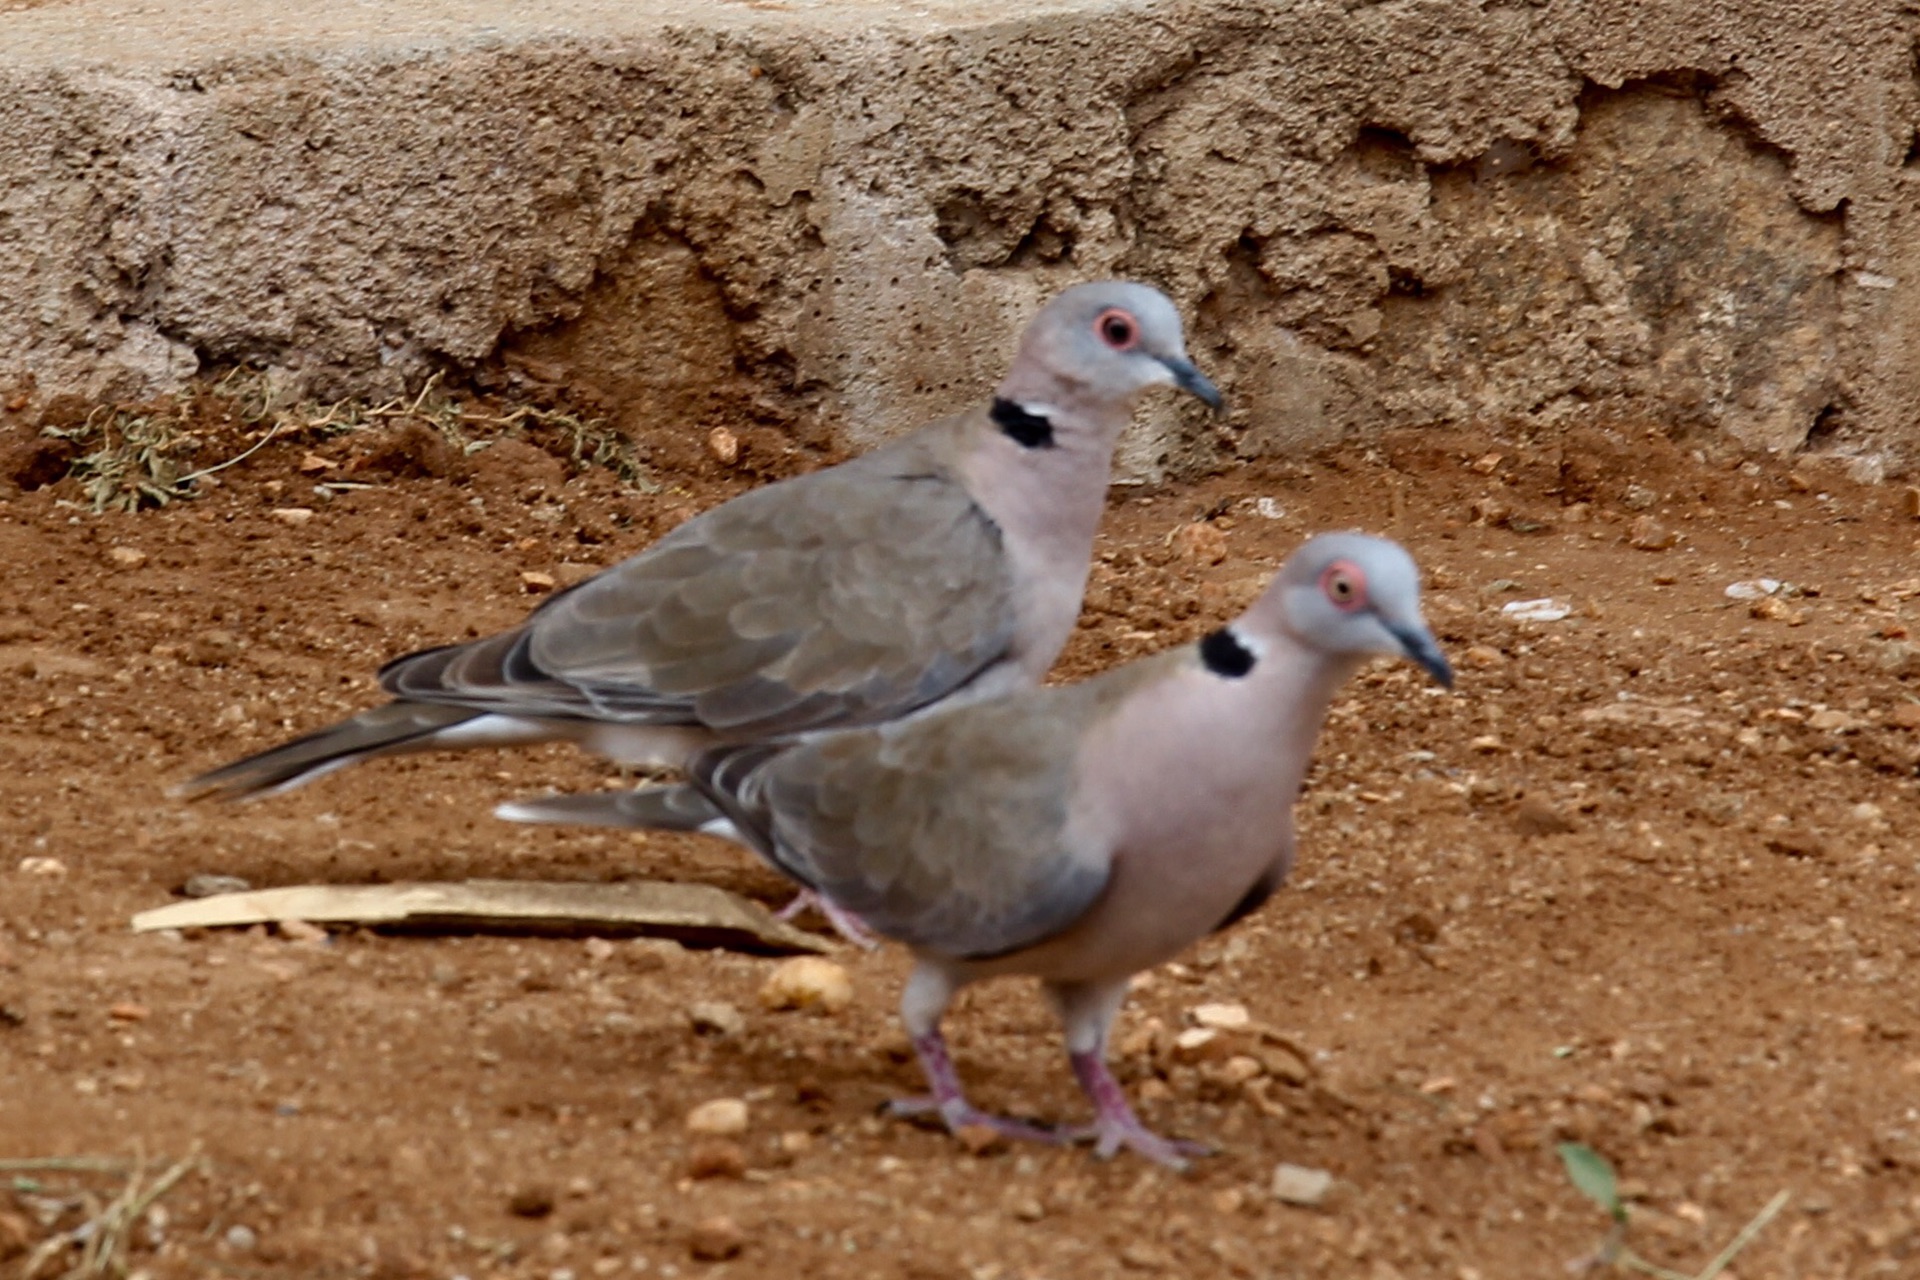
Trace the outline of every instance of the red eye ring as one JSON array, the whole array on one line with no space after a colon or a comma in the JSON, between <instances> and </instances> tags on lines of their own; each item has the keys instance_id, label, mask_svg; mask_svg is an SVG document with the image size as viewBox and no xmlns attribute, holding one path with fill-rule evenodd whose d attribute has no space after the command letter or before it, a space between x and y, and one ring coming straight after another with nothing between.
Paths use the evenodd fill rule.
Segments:
<instances>
[{"instance_id":1,"label":"red eye ring","mask_svg":"<svg viewBox=\"0 0 1920 1280\"><path fill-rule=\"evenodd\" d=\"M1131 314L1119 308L1111 308L1099 314L1094 323L1094 329L1104 343L1114 350L1128 350L1137 343L1139 335L1137 322Z\"/></svg>"},{"instance_id":2,"label":"red eye ring","mask_svg":"<svg viewBox=\"0 0 1920 1280\"><path fill-rule=\"evenodd\" d=\"M1349 561L1341 560L1333 563L1324 570L1319 584L1323 594L1334 607L1344 612L1355 612L1366 606L1366 577L1360 567Z\"/></svg>"}]
</instances>

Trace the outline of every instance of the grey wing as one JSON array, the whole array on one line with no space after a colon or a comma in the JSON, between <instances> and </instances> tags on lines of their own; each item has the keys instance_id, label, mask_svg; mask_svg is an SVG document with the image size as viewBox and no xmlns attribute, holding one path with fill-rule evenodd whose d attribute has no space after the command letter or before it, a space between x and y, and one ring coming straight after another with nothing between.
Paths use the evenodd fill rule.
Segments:
<instances>
[{"instance_id":1,"label":"grey wing","mask_svg":"<svg viewBox=\"0 0 1920 1280\"><path fill-rule=\"evenodd\" d=\"M462 646L415 655L388 666L381 681L396 696L523 714L704 726L731 737L760 737L888 719L936 701L968 683L1009 652L1015 624L1011 582L998 529L959 484L920 451L888 450L846 465L750 492L685 524L651 548L551 601L517 630Z\"/></svg>"},{"instance_id":2,"label":"grey wing","mask_svg":"<svg viewBox=\"0 0 1920 1280\"><path fill-rule=\"evenodd\" d=\"M692 768L696 781L776 866L823 893L882 934L940 955L980 958L1023 949L1061 932L1083 916L1104 890L1110 871L1109 853L1076 840L1067 823L1078 721L1075 690L1048 690L940 712L907 724L829 734L794 747L719 748L702 756Z\"/></svg>"}]
</instances>

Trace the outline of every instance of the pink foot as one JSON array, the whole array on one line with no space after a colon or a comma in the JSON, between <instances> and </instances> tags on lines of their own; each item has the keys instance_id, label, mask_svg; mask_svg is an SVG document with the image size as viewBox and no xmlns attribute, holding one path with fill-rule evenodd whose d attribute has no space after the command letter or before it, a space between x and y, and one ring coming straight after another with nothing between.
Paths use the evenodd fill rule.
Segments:
<instances>
[{"instance_id":1,"label":"pink foot","mask_svg":"<svg viewBox=\"0 0 1920 1280\"><path fill-rule=\"evenodd\" d=\"M867 950L877 949L879 941L857 916L839 907L823 895L811 889L801 891L788 905L775 914L775 918L782 921L790 921L809 908L817 910L835 931L846 941Z\"/></svg>"},{"instance_id":2,"label":"pink foot","mask_svg":"<svg viewBox=\"0 0 1920 1280\"><path fill-rule=\"evenodd\" d=\"M942 1034L937 1030L913 1039L913 1046L932 1091L931 1095L895 1100L889 1103L889 1112L899 1116L937 1114L951 1133L972 1126L985 1127L1010 1139L1056 1144L1066 1141L1066 1136L1050 1128L978 1110L965 1100Z\"/></svg>"},{"instance_id":3,"label":"pink foot","mask_svg":"<svg viewBox=\"0 0 1920 1280\"><path fill-rule=\"evenodd\" d=\"M1084 1092L1095 1105L1096 1117L1092 1124L1075 1128L1067 1136L1076 1141L1093 1141L1096 1156L1106 1160L1124 1148L1178 1171L1185 1171L1191 1158L1212 1154L1212 1148L1200 1143L1162 1137L1145 1128L1132 1111L1123 1090L1107 1068L1100 1053L1070 1053L1070 1061Z\"/></svg>"}]
</instances>

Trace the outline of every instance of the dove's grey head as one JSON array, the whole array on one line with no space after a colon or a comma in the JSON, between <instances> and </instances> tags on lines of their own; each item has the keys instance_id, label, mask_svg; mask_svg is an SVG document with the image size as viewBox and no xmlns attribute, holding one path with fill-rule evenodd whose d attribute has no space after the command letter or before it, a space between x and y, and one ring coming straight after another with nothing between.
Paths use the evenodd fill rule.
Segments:
<instances>
[{"instance_id":1,"label":"dove's grey head","mask_svg":"<svg viewBox=\"0 0 1920 1280\"><path fill-rule=\"evenodd\" d=\"M1394 541L1347 531L1316 536L1296 551L1241 624L1253 629L1273 625L1301 644L1330 655L1383 655L1408 658L1423 667L1443 686L1452 687L1452 670L1420 613L1419 571L1410 555Z\"/></svg>"},{"instance_id":2,"label":"dove's grey head","mask_svg":"<svg viewBox=\"0 0 1920 1280\"><path fill-rule=\"evenodd\" d=\"M1180 315L1167 296L1149 285L1122 281L1106 281L1072 287L1055 297L1036 315L1023 336L1018 357L1000 391L1001 396L1040 412L1052 407L1045 401L1058 388L1085 402L1130 404L1140 391L1155 384L1176 386L1219 410L1224 403L1218 389L1188 360Z\"/></svg>"}]
</instances>

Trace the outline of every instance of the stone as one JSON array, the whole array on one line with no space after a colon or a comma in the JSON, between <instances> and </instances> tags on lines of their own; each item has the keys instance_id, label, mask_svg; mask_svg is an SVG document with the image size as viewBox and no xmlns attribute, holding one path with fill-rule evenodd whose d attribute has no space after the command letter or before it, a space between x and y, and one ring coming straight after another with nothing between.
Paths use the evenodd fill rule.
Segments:
<instances>
[{"instance_id":1,"label":"stone","mask_svg":"<svg viewBox=\"0 0 1920 1280\"><path fill-rule=\"evenodd\" d=\"M1512 818L1512 824L1516 832L1524 837L1536 837L1569 833L1576 830L1576 824L1571 819L1546 801L1534 796L1527 796L1521 801Z\"/></svg>"},{"instance_id":2,"label":"stone","mask_svg":"<svg viewBox=\"0 0 1920 1280\"><path fill-rule=\"evenodd\" d=\"M694 1225L689 1234L688 1245L691 1256L697 1260L711 1262L728 1260L739 1255L747 1244L746 1235L732 1218L724 1215L716 1215L703 1219Z\"/></svg>"},{"instance_id":3,"label":"stone","mask_svg":"<svg viewBox=\"0 0 1920 1280\"><path fill-rule=\"evenodd\" d=\"M557 585L557 579L550 573L529 570L521 572L519 576L523 589L530 593L539 594L553 591Z\"/></svg>"},{"instance_id":4,"label":"stone","mask_svg":"<svg viewBox=\"0 0 1920 1280\"><path fill-rule=\"evenodd\" d=\"M1212 566L1224 562L1228 554L1228 535L1211 521L1199 521L1182 526L1173 534L1173 543L1176 551L1185 561L1204 566Z\"/></svg>"},{"instance_id":5,"label":"stone","mask_svg":"<svg viewBox=\"0 0 1920 1280\"><path fill-rule=\"evenodd\" d=\"M1484 644L1478 644L1469 647L1461 656L1461 665L1471 669L1488 670L1504 664L1507 658L1500 650Z\"/></svg>"},{"instance_id":6,"label":"stone","mask_svg":"<svg viewBox=\"0 0 1920 1280\"><path fill-rule=\"evenodd\" d=\"M115 567L125 569L137 569L146 564L148 557L146 552L132 547L117 545L108 549L107 559Z\"/></svg>"},{"instance_id":7,"label":"stone","mask_svg":"<svg viewBox=\"0 0 1920 1280\"><path fill-rule=\"evenodd\" d=\"M180 896L192 899L206 898L231 893L248 892L252 887L250 882L240 877L214 873L197 873L188 877L176 891Z\"/></svg>"},{"instance_id":8,"label":"stone","mask_svg":"<svg viewBox=\"0 0 1920 1280\"><path fill-rule=\"evenodd\" d=\"M721 1178L738 1180L745 1177L748 1166L745 1150L736 1142L722 1139L699 1142L690 1151L687 1162L687 1175L696 1180Z\"/></svg>"},{"instance_id":9,"label":"stone","mask_svg":"<svg viewBox=\"0 0 1920 1280\"><path fill-rule=\"evenodd\" d=\"M1010 1143L1006 1135L988 1124L967 1124L954 1130L953 1137L968 1153L978 1157L982 1157L1001 1153L1009 1149Z\"/></svg>"},{"instance_id":10,"label":"stone","mask_svg":"<svg viewBox=\"0 0 1920 1280\"><path fill-rule=\"evenodd\" d=\"M316 513L312 508L298 507L272 509L269 514L273 520L296 528L301 527L311 522Z\"/></svg>"},{"instance_id":11,"label":"stone","mask_svg":"<svg viewBox=\"0 0 1920 1280\"><path fill-rule=\"evenodd\" d=\"M1277 1165L1271 1178L1270 1191L1274 1198L1284 1203L1302 1207L1316 1207L1325 1200L1334 1180L1327 1170L1300 1166L1284 1162Z\"/></svg>"},{"instance_id":12,"label":"stone","mask_svg":"<svg viewBox=\"0 0 1920 1280\"><path fill-rule=\"evenodd\" d=\"M746 1027L746 1017L737 1007L729 1003L717 1001L700 1001L690 1006L688 1010L689 1023L696 1033L726 1036L736 1036L743 1033Z\"/></svg>"},{"instance_id":13,"label":"stone","mask_svg":"<svg viewBox=\"0 0 1920 1280\"><path fill-rule=\"evenodd\" d=\"M739 440L735 433L723 426L712 428L707 437L707 447L709 454L723 465L732 466L737 462L740 450Z\"/></svg>"},{"instance_id":14,"label":"stone","mask_svg":"<svg viewBox=\"0 0 1920 1280\"><path fill-rule=\"evenodd\" d=\"M323 927L304 920L291 919L278 922L276 927L281 936L291 942L304 943L313 943L324 942L329 936L327 930Z\"/></svg>"},{"instance_id":15,"label":"stone","mask_svg":"<svg viewBox=\"0 0 1920 1280\"><path fill-rule=\"evenodd\" d=\"M787 960L776 966L760 990L759 997L762 1005L771 1010L795 1010L830 1014L843 1009L851 1003L853 993L850 976L844 966L818 956L802 956Z\"/></svg>"},{"instance_id":16,"label":"stone","mask_svg":"<svg viewBox=\"0 0 1920 1280\"><path fill-rule=\"evenodd\" d=\"M534 1184L515 1190L508 1199L508 1211L515 1216L530 1219L545 1218L553 1212L555 1205L555 1194L551 1187L540 1184Z\"/></svg>"},{"instance_id":17,"label":"stone","mask_svg":"<svg viewBox=\"0 0 1920 1280\"><path fill-rule=\"evenodd\" d=\"M1212 1075L1217 1081L1232 1087L1237 1087L1265 1074L1264 1066L1257 1058L1244 1054L1236 1054L1218 1065Z\"/></svg>"},{"instance_id":18,"label":"stone","mask_svg":"<svg viewBox=\"0 0 1920 1280\"><path fill-rule=\"evenodd\" d=\"M721 1098L708 1101L692 1109L685 1118L685 1128L691 1133L711 1137L736 1137L746 1132L749 1124L749 1106L745 1101L735 1098Z\"/></svg>"},{"instance_id":19,"label":"stone","mask_svg":"<svg viewBox=\"0 0 1920 1280\"><path fill-rule=\"evenodd\" d=\"M1645 551L1664 551L1670 549L1679 542L1679 533L1649 516L1642 515L1631 522L1627 535L1628 544L1633 548Z\"/></svg>"},{"instance_id":20,"label":"stone","mask_svg":"<svg viewBox=\"0 0 1920 1280\"><path fill-rule=\"evenodd\" d=\"M1188 1018L1198 1027L1220 1030L1244 1030L1251 1025L1251 1015L1243 1004L1220 1002L1200 1005L1189 1011Z\"/></svg>"},{"instance_id":21,"label":"stone","mask_svg":"<svg viewBox=\"0 0 1920 1280\"><path fill-rule=\"evenodd\" d=\"M49 856L31 855L20 859L17 868L22 875L38 878L59 878L67 875L67 868L64 862L57 858Z\"/></svg>"}]
</instances>

